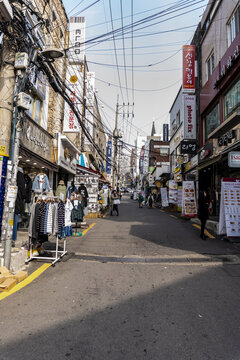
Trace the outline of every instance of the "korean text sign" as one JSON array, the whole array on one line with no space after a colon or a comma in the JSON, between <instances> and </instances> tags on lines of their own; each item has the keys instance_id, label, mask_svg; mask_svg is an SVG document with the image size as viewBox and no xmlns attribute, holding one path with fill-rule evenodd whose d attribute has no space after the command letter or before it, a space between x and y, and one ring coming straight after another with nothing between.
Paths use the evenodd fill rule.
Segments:
<instances>
[{"instance_id":1,"label":"korean text sign","mask_svg":"<svg viewBox=\"0 0 240 360\"><path fill-rule=\"evenodd\" d=\"M195 46L193 45L184 45L183 48L183 84L182 89L183 87L183 92L188 93L194 93L195 91Z\"/></svg>"}]
</instances>

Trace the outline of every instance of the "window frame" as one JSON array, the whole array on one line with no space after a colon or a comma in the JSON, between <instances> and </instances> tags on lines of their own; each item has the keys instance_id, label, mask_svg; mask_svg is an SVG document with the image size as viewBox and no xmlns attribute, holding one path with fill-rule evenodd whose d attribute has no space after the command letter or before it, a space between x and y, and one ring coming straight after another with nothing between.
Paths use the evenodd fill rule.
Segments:
<instances>
[{"instance_id":1,"label":"window frame","mask_svg":"<svg viewBox=\"0 0 240 360\"><path fill-rule=\"evenodd\" d=\"M215 58L214 55L214 49L212 49L212 50L206 61L206 77L207 81L208 81L212 74L213 74L215 66L214 62Z\"/></svg>"}]
</instances>

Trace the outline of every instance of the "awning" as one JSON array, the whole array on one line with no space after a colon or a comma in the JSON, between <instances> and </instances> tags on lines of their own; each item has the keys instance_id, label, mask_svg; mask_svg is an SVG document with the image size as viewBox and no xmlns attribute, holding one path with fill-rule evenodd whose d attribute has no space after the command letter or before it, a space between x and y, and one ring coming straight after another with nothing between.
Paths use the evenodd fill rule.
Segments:
<instances>
[{"instance_id":1,"label":"awning","mask_svg":"<svg viewBox=\"0 0 240 360\"><path fill-rule=\"evenodd\" d=\"M232 129L237 125L239 124L240 120L240 108L236 108L238 109L231 115L219 126L211 133L208 135L208 139L215 138L217 138L223 135L227 132Z\"/></svg>"},{"instance_id":2,"label":"awning","mask_svg":"<svg viewBox=\"0 0 240 360\"><path fill-rule=\"evenodd\" d=\"M93 170L89 168L84 167L78 164L77 165L77 172L80 171L84 173L95 175L99 177L101 177L101 174L97 171Z\"/></svg>"},{"instance_id":3,"label":"awning","mask_svg":"<svg viewBox=\"0 0 240 360\"><path fill-rule=\"evenodd\" d=\"M54 163L43 158L37 154L24 147L21 143L20 145L20 149L21 155L25 157L26 158L30 158L35 159L38 161L38 165L43 166L44 166L49 169L55 170L56 171L58 170L58 166ZM49 156L51 156L50 153ZM29 165L31 165L30 162Z\"/></svg>"},{"instance_id":4,"label":"awning","mask_svg":"<svg viewBox=\"0 0 240 360\"><path fill-rule=\"evenodd\" d=\"M198 165L197 169L200 170L217 162L220 160L221 160L222 156L223 155L219 155L215 157Z\"/></svg>"}]
</instances>

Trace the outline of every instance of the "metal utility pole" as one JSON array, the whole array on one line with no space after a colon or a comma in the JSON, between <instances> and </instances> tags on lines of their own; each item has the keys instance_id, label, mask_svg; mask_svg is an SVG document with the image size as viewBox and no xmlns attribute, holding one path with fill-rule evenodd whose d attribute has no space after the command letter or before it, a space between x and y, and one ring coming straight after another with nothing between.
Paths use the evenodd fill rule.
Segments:
<instances>
[{"instance_id":1,"label":"metal utility pole","mask_svg":"<svg viewBox=\"0 0 240 360\"><path fill-rule=\"evenodd\" d=\"M85 125L85 121L86 107L86 72L86 55L84 55L83 73L83 89L82 106L82 122L83 126ZM84 146L84 133L82 128L81 137L81 152L84 152L85 147Z\"/></svg>"},{"instance_id":2,"label":"metal utility pole","mask_svg":"<svg viewBox=\"0 0 240 360\"><path fill-rule=\"evenodd\" d=\"M114 146L113 163L113 177L112 186L115 190L116 187L116 183L117 167L117 144L119 135L118 126L118 112L119 106L118 101L119 95L117 99L116 109L115 126L115 128L113 132Z\"/></svg>"}]
</instances>

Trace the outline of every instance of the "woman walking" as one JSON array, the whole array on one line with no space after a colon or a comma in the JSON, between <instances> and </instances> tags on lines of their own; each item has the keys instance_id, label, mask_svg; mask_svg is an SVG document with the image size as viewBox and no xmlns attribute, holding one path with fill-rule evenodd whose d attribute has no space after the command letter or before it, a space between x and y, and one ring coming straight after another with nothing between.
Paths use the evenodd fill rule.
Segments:
<instances>
[{"instance_id":1,"label":"woman walking","mask_svg":"<svg viewBox=\"0 0 240 360\"><path fill-rule=\"evenodd\" d=\"M199 192L198 209L198 218L200 219L201 223L201 229L200 238L201 236L202 240L206 240L207 237L205 236L204 231L207 219L208 219L209 215L207 197L207 195L205 191L201 191Z\"/></svg>"},{"instance_id":2,"label":"woman walking","mask_svg":"<svg viewBox=\"0 0 240 360\"><path fill-rule=\"evenodd\" d=\"M110 215L113 216L113 211L116 211L117 215L118 217L119 215L118 204L120 203L119 196L120 195L118 195L116 190L113 190L111 197L111 211Z\"/></svg>"}]
</instances>

